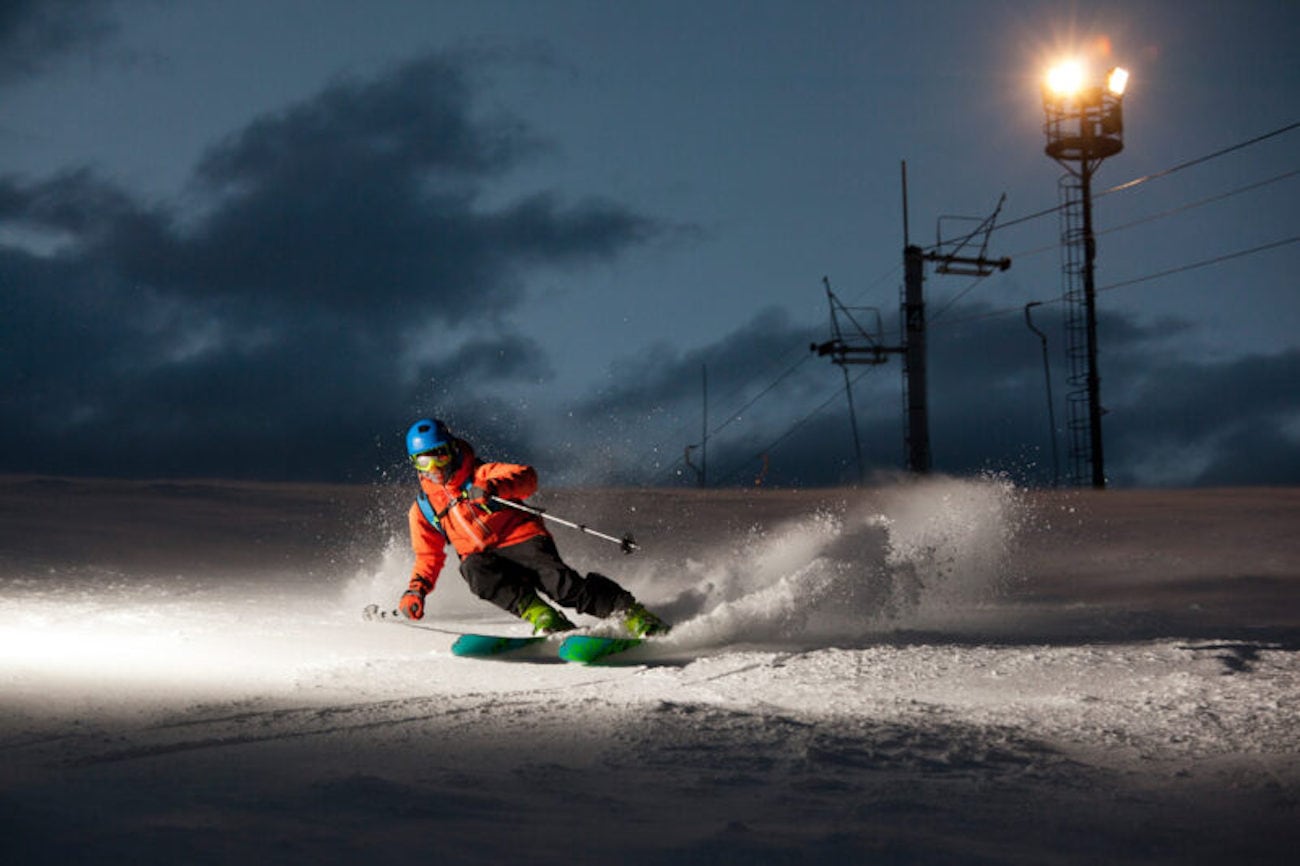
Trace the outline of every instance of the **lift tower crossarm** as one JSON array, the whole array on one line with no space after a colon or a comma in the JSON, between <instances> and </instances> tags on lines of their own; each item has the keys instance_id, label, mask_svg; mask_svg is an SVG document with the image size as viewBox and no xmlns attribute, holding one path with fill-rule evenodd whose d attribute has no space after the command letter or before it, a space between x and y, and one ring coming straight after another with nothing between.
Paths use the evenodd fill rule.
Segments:
<instances>
[{"instance_id":1,"label":"lift tower crossarm","mask_svg":"<svg viewBox=\"0 0 1300 866\"><path fill-rule=\"evenodd\" d=\"M809 347L819 356L824 357L829 356L834 363L855 365L859 364L876 365L887 363L889 353L900 353L904 351L902 347L868 346L854 346L841 339L834 339L818 344L813 344Z\"/></svg>"},{"instance_id":2,"label":"lift tower crossarm","mask_svg":"<svg viewBox=\"0 0 1300 866\"><path fill-rule=\"evenodd\" d=\"M1010 258L991 260L986 258L991 233L1006 199L1007 194L1003 193L992 213L980 222L976 228L964 237L951 241L942 241L942 228L944 217L940 217L937 226L938 237L934 249L937 251L947 249L949 252L935 252L927 255L927 260L937 263L936 269L937 273L986 277L992 272L991 268L995 266L1001 270L1007 270L1010 266ZM983 236L979 249L979 255L975 257L963 257L956 254L971 244L977 236ZM964 265L960 268L953 268L953 264ZM959 217L946 217L950 219L962 219Z\"/></svg>"},{"instance_id":3,"label":"lift tower crossarm","mask_svg":"<svg viewBox=\"0 0 1300 866\"><path fill-rule=\"evenodd\" d=\"M990 259L983 256L973 257L953 256L935 252L922 253L922 258L927 261L940 263L936 269L939 273L983 277L988 276L996 270L1005 271L1011 267L1011 260L1008 256L997 259ZM963 267L953 268L954 263Z\"/></svg>"},{"instance_id":4,"label":"lift tower crossarm","mask_svg":"<svg viewBox=\"0 0 1300 866\"><path fill-rule=\"evenodd\" d=\"M811 344L809 349L822 357L829 356L837 365L882 364L887 362L889 353L900 353L905 350L901 347L888 347L881 345L880 338L881 327L878 310L873 307L859 308L876 314L876 331L872 332L862 325L854 315L853 308L847 307L832 291L828 277L822 277L831 313L832 339L824 342ZM851 325L854 332L851 339L845 339L841 318Z\"/></svg>"}]
</instances>

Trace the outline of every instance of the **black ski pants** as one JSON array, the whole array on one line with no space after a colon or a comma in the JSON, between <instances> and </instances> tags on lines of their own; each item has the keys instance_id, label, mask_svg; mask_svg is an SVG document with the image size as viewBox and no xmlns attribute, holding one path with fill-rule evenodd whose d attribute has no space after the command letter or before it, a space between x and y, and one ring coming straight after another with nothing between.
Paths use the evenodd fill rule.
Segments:
<instances>
[{"instance_id":1,"label":"black ski pants","mask_svg":"<svg viewBox=\"0 0 1300 866\"><path fill-rule=\"evenodd\" d=\"M462 559L459 570L474 594L515 615L519 615L521 603L534 593L543 593L561 606L603 618L634 602L633 596L611 579L593 572L584 577L562 561L552 537L537 536L520 543L471 554Z\"/></svg>"}]
</instances>

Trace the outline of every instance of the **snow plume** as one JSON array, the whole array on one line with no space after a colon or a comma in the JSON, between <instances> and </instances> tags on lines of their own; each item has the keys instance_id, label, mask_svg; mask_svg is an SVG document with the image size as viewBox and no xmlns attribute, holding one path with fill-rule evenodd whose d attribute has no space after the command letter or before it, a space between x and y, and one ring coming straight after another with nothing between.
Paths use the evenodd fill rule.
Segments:
<instances>
[{"instance_id":1,"label":"snow plume","mask_svg":"<svg viewBox=\"0 0 1300 866\"><path fill-rule=\"evenodd\" d=\"M371 603L395 607L401 592L406 589L410 576L412 557L410 543L405 537L394 533L388 537L377 564L360 569L351 580L344 585L339 600L340 611L358 612Z\"/></svg>"},{"instance_id":2,"label":"snow plume","mask_svg":"<svg viewBox=\"0 0 1300 866\"><path fill-rule=\"evenodd\" d=\"M991 600L1009 579L1014 541L1025 517L1016 487L1004 478L987 478L979 480L936 479L888 490L884 510L871 518L883 524L888 534L887 568L896 589L904 592L910 604L898 613L899 625L944 625L976 603Z\"/></svg>"},{"instance_id":3,"label":"snow plume","mask_svg":"<svg viewBox=\"0 0 1300 866\"><path fill-rule=\"evenodd\" d=\"M716 561L689 564L699 582L663 607L667 615L679 623L671 640L684 646L736 644L811 646L867 640L896 629L944 627L973 605L992 598L1003 581L1021 513L1013 484L997 479L964 480L944 478L904 483L851 495L841 510L819 512L752 536L740 551L724 551Z\"/></svg>"}]
</instances>

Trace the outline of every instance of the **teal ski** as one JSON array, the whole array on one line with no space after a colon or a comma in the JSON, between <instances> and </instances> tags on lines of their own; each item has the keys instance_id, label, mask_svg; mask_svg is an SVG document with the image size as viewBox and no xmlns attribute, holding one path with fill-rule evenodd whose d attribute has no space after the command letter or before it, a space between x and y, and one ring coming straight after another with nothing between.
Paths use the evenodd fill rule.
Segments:
<instances>
[{"instance_id":1,"label":"teal ski","mask_svg":"<svg viewBox=\"0 0 1300 866\"><path fill-rule=\"evenodd\" d=\"M571 635L562 641L558 650L559 657L564 661L587 664L597 662L626 651L642 644L644 639L629 637L605 637L589 635Z\"/></svg>"},{"instance_id":2,"label":"teal ski","mask_svg":"<svg viewBox=\"0 0 1300 866\"><path fill-rule=\"evenodd\" d=\"M451 650L452 654L461 657L492 657L511 653L546 641L547 637L543 635L535 636L500 636L468 633L460 635L452 645Z\"/></svg>"}]
</instances>

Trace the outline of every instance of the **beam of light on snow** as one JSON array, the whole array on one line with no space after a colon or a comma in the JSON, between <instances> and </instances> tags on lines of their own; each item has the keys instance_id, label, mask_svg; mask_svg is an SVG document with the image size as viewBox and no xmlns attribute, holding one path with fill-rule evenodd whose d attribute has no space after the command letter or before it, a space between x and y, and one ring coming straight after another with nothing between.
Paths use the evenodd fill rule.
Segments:
<instances>
[{"instance_id":1,"label":"beam of light on snow","mask_svg":"<svg viewBox=\"0 0 1300 866\"><path fill-rule=\"evenodd\" d=\"M136 635L112 634L102 628L62 625L46 623L31 626L9 626L0 633L0 662L11 668L18 667L47 671L70 670L100 675L117 671L138 671L142 668L155 668L160 665L177 666L183 661L160 635Z\"/></svg>"},{"instance_id":2,"label":"beam of light on snow","mask_svg":"<svg viewBox=\"0 0 1300 866\"><path fill-rule=\"evenodd\" d=\"M129 690L218 692L260 686L279 688L292 683L302 669L348 652L348 643L318 609L297 617L285 617L282 604L254 603L218 597L161 602L145 591L102 600L71 599L65 590L49 590L37 598L7 599L0 606L0 668L33 690L74 692L89 682L101 689L115 684Z\"/></svg>"},{"instance_id":3,"label":"beam of light on snow","mask_svg":"<svg viewBox=\"0 0 1300 866\"><path fill-rule=\"evenodd\" d=\"M10 672L50 684L90 681L97 683L147 684L160 687L221 683L249 683L263 678L278 668L275 654L257 656L244 633L224 639L188 636L173 625L146 622L128 626L121 623L38 620L0 626L0 665Z\"/></svg>"}]
</instances>

